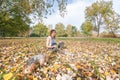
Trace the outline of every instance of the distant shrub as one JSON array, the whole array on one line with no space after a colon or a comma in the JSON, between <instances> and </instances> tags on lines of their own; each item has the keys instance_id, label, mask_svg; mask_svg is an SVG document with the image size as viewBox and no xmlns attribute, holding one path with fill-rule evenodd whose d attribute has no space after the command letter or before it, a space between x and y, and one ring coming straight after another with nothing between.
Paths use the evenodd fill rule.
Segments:
<instances>
[{"instance_id":1,"label":"distant shrub","mask_svg":"<svg viewBox=\"0 0 120 80\"><path fill-rule=\"evenodd\" d=\"M112 32L106 33L108 32L104 32L100 34L100 37L107 38L112 38L117 37L111 33Z\"/></svg>"},{"instance_id":2,"label":"distant shrub","mask_svg":"<svg viewBox=\"0 0 120 80\"><path fill-rule=\"evenodd\" d=\"M40 36L34 33L33 33L29 36L32 37L38 37Z\"/></svg>"}]
</instances>

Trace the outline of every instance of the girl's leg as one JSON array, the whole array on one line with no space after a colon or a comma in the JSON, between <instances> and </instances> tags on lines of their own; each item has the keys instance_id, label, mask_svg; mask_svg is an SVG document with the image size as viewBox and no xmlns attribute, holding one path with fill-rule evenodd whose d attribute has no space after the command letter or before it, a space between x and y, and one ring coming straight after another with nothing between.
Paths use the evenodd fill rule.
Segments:
<instances>
[{"instance_id":1,"label":"girl's leg","mask_svg":"<svg viewBox=\"0 0 120 80\"><path fill-rule=\"evenodd\" d=\"M62 54L66 54L65 53L62 49L64 46L64 42L60 42L58 45L58 52Z\"/></svg>"},{"instance_id":2,"label":"girl's leg","mask_svg":"<svg viewBox=\"0 0 120 80\"><path fill-rule=\"evenodd\" d=\"M58 48L49 48L48 50L53 52L57 52L58 50Z\"/></svg>"},{"instance_id":3,"label":"girl's leg","mask_svg":"<svg viewBox=\"0 0 120 80\"><path fill-rule=\"evenodd\" d=\"M65 54L65 52L59 48L51 48L53 49L49 49L49 51L56 52L63 54Z\"/></svg>"},{"instance_id":4,"label":"girl's leg","mask_svg":"<svg viewBox=\"0 0 120 80\"><path fill-rule=\"evenodd\" d=\"M58 48L58 52L62 54L64 54L66 53L62 50Z\"/></svg>"},{"instance_id":5,"label":"girl's leg","mask_svg":"<svg viewBox=\"0 0 120 80\"><path fill-rule=\"evenodd\" d=\"M61 49L63 48L64 44L64 42L60 42L58 45L58 48Z\"/></svg>"}]
</instances>

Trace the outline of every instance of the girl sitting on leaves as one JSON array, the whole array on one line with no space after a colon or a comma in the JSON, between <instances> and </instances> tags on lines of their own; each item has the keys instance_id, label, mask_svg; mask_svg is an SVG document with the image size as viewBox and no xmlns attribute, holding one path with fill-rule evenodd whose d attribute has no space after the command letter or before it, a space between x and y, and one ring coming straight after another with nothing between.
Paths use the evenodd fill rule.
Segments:
<instances>
[{"instance_id":1,"label":"girl sitting on leaves","mask_svg":"<svg viewBox=\"0 0 120 80\"><path fill-rule=\"evenodd\" d=\"M53 28L50 32L50 36L48 36L46 42L46 46L48 50L54 52L58 52L64 54L64 51L61 50L64 45L64 42L61 42L57 44L56 39L55 41L56 33L56 32Z\"/></svg>"}]
</instances>

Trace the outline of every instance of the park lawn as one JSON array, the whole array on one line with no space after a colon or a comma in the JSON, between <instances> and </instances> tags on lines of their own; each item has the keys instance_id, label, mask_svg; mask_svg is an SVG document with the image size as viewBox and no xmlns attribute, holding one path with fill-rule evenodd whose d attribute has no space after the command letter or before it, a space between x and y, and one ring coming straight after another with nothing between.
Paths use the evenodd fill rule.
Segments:
<instances>
[{"instance_id":1,"label":"park lawn","mask_svg":"<svg viewBox=\"0 0 120 80\"><path fill-rule=\"evenodd\" d=\"M35 80L39 79L46 80L58 80L62 79L75 80L83 80L87 79L88 80L92 79L99 80L107 80L114 79L119 80L120 78L120 39L118 38L56 38L58 42L59 41L63 41L65 44L64 50L66 54L65 55L57 53L54 53L48 52L46 48L45 47L45 42L46 38L21 38L17 39L0 39L0 79L5 79L5 80L9 79L20 80L26 79L30 80L35 79ZM49 61L46 66L40 67L42 66L37 67L37 68L33 73L29 74L22 74L22 70L24 69L24 65L25 65L28 58L38 53L43 54L41 53L49 54L51 53Z\"/></svg>"}]
</instances>

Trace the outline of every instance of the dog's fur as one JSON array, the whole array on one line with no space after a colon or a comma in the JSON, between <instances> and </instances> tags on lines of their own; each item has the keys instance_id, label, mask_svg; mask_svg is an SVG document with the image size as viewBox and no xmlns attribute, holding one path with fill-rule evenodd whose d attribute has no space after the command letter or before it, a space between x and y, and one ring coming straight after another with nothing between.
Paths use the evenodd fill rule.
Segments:
<instances>
[{"instance_id":1,"label":"dog's fur","mask_svg":"<svg viewBox=\"0 0 120 80\"><path fill-rule=\"evenodd\" d=\"M39 54L37 55L36 55L27 60L27 63L23 72L23 73L28 74L26 73L31 73L36 67L38 63L41 67L42 66L45 65L48 60L49 56L46 54Z\"/></svg>"}]
</instances>

